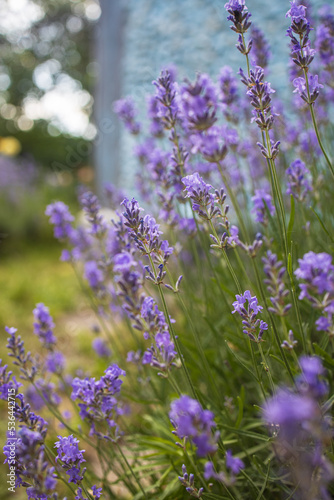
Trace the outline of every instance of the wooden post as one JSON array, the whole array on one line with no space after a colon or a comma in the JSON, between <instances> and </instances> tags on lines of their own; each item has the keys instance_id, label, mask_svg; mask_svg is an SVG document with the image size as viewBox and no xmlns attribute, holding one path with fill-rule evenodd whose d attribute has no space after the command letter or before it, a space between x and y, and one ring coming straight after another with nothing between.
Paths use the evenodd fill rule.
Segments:
<instances>
[{"instance_id":1,"label":"wooden post","mask_svg":"<svg viewBox=\"0 0 334 500\"><path fill-rule=\"evenodd\" d=\"M94 110L95 124L97 128L97 136L95 141L94 158L96 173L96 186L99 196L103 197L103 187L105 183L112 183L117 186L119 182L120 172L120 124L112 109L112 103L121 97L123 35L125 20L125 13L121 5L123 0L99 0L102 12L96 27L96 59L98 66L98 73L96 79Z\"/></svg>"}]
</instances>

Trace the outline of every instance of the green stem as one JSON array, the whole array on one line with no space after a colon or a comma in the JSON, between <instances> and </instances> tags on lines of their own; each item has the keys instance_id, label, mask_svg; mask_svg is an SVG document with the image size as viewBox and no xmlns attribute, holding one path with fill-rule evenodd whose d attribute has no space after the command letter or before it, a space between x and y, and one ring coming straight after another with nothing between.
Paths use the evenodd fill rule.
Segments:
<instances>
[{"instance_id":1,"label":"green stem","mask_svg":"<svg viewBox=\"0 0 334 500\"><path fill-rule=\"evenodd\" d=\"M225 248L222 248L222 253L233 280L235 284L239 294L242 294L242 290L240 284L232 266L226 252ZM208 219L209 224L214 236L217 240L219 243L219 237L214 227L211 219Z\"/></svg>"},{"instance_id":2,"label":"green stem","mask_svg":"<svg viewBox=\"0 0 334 500\"><path fill-rule=\"evenodd\" d=\"M142 493L144 498L147 499L147 496L139 480L133 470L127 459L118 443L116 443L116 445L123 459L132 475L139 487Z\"/></svg>"},{"instance_id":3,"label":"green stem","mask_svg":"<svg viewBox=\"0 0 334 500\"><path fill-rule=\"evenodd\" d=\"M244 217L243 217L241 212L240 207L232 189L231 189L221 166L219 162L216 163L225 186L232 203L234 209L237 215L238 221L240 225L242 231L245 238L249 241L249 235L246 226L244 222Z\"/></svg>"},{"instance_id":4,"label":"green stem","mask_svg":"<svg viewBox=\"0 0 334 500\"><path fill-rule=\"evenodd\" d=\"M257 343L257 344L263 363L264 368L268 375L270 385L272 393L273 394L275 393L275 389L271 373L269 366L266 360L263 352L262 347L260 342Z\"/></svg>"},{"instance_id":5,"label":"green stem","mask_svg":"<svg viewBox=\"0 0 334 500\"><path fill-rule=\"evenodd\" d=\"M333 176L334 176L334 169L331 161L322 143L322 142L319 131L316 121L313 105L315 104L311 102L311 101L309 85L307 68L303 68L304 75L306 84L308 98L308 102L310 110L313 126L315 131L319 146L330 169ZM301 52L303 56L303 51L301 51Z\"/></svg>"},{"instance_id":6,"label":"green stem","mask_svg":"<svg viewBox=\"0 0 334 500\"><path fill-rule=\"evenodd\" d=\"M260 387L264 400L266 400L266 395L261 378L259 372L256 360L254 354L254 349L252 341L248 338L249 346L251 354L253 366L254 366L256 374L256 377L260 386Z\"/></svg>"},{"instance_id":7,"label":"green stem","mask_svg":"<svg viewBox=\"0 0 334 500\"><path fill-rule=\"evenodd\" d=\"M253 259L252 258L253 265L261 295L263 303L265 306L268 316L269 316L274 333L275 339L280 353L289 375L292 382L295 383L293 375L289 364L285 354L284 350L281 345L281 340L278 333L273 315L268 308L266 299L257 267Z\"/></svg>"},{"instance_id":8,"label":"green stem","mask_svg":"<svg viewBox=\"0 0 334 500\"><path fill-rule=\"evenodd\" d=\"M184 372L188 383L194 398L197 399L196 392L193 385L187 368L184 361L182 353L179 346L178 340L175 334L173 326L171 322L167 306L161 287L159 283L158 287L161 300L163 306L164 312L169 329L181 363L182 368ZM156 278L157 276L156 270L150 253L147 253L150 261L151 267Z\"/></svg>"}]
</instances>

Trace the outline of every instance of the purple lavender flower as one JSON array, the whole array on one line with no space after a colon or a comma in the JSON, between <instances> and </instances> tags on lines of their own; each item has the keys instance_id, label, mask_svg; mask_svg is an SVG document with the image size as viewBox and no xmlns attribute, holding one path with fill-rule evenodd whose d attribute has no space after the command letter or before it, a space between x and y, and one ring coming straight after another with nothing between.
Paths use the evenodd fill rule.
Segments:
<instances>
[{"instance_id":1,"label":"purple lavender flower","mask_svg":"<svg viewBox=\"0 0 334 500\"><path fill-rule=\"evenodd\" d=\"M119 429L115 419L117 415L117 400L114 396L119 393L123 381L118 377L125 376L125 371L121 370L115 363L104 371L105 374L98 381L93 378L89 378L81 379L77 377L72 381L72 385L73 391L71 397L74 400L79 400L80 414L81 418L87 419L90 424L91 428L90 434L95 434L98 438L111 440L118 439L119 433ZM113 436L110 434L113 429ZM97 426L102 430L100 431Z\"/></svg>"},{"instance_id":2,"label":"purple lavender flower","mask_svg":"<svg viewBox=\"0 0 334 500\"><path fill-rule=\"evenodd\" d=\"M97 488L96 484L95 486L94 484L92 487L92 492L96 499L99 499L101 495L102 491L102 488Z\"/></svg>"},{"instance_id":3,"label":"purple lavender flower","mask_svg":"<svg viewBox=\"0 0 334 500\"><path fill-rule=\"evenodd\" d=\"M151 339L153 343L151 347L145 352L142 360L143 364L148 364L167 374L172 366L176 366L175 359L177 355L173 341L171 339L169 329L165 319L165 315L161 312L152 297L144 297L140 313L143 321L137 323L137 329L142 330L145 339Z\"/></svg>"},{"instance_id":4,"label":"purple lavender flower","mask_svg":"<svg viewBox=\"0 0 334 500\"><path fill-rule=\"evenodd\" d=\"M157 81L152 81L156 88L155 100L156 102L155 110L156 110L155 120L162 123L166 129L172 129L176 122L178 111L178 107L176 99L176 89L174 81L175 79L175 70L169 68L162 71L160 76Z\"/></svg>"},{"instance_id":5,"label":"purple lavender flower","mask_svg":"<svg viewBox=\"0 0 334 500\"><path fill-rule=\"evenodd\" d=\"M55 326L52 318L49 312L49 308L42 303L38 303L33 311L35 319L34 328L34 332L39 338L42 344L48 349L52 348L52 346L56 344L56 339L53 333L53 329Z\"/></svg>"},{"instance_id":6,"label":"purple lavender flower","mask_svg":"<svg viewBox=\"0 0 334 500\"><path fill-rule=\"evenodd\" d=\"M72 482L78 485L82 480L86 469L81 470L81 464L87 461L83 457L84 450L79 450L79 440L71 435L67 437L58 436L59 441L56 442L54 446L57 450L56 462L61 462L62 468L66 470L66 474L69 476L68 483Z\"/></svg>"},{"instance_id":7,"label":"purple lavender flower","mask_svg":"<svg viewBox=\"0 0 334 500\"><path fill-rule=\"evenodd\" d=\"M219 75L218 80L220 91L219 97L222 103L226 106L226 111L229 105L230 106L238 101L238 83L236 78L234 75L233 69L229 66L223 66L220 71Z\"/></svg>"},{"instance_id":8,"label":"purple lavender flower","mask_svg":"<svg viewBox=\"0 0 334 500\"><path fill-rule=\"evenodd\" d=\"M238 82L231 67L227 66L221 67L220 73L218 77L218 84L219 88L218 95L218 102L221 102L221 106L224 116L230 121L237 123L240 118L240 98L238 92Z\"/></svg>"},{"instance_id":9,"label":"purple lavender flower","mask_svg":"<svg viewBox=\"0 0 334 500\"><path fill-rule=\"evenodd\" d=\"M100 289L105 279L103 271L99 268L99 266L97 262L92 260L85 263L84 268L84 275L92 289Z\"/></svg>"},{"instance_id":10,"label":"purple lavender flower","mask_svg":"<svg viewBox=\"0 0 334 500\"><path fill-rule=\"evenodd\" d=\"M194 485L194 481L195 479L194 474L188 474L187 469L185 465L182 465L182 473L183 475L178 477L178 478L181 483L186 489L186 490L192 497L197 498L201 498L204 488L197 489Z\"/></svg>"},{"instance_id":11,"label":"purple lavender flower","mask_svg":"<svg viewBox=\"0 0 334 500\"><path fill-rule=\"evenodd\" d=\"M294 336L292 330L289 330L288 336L288 340L284 340L281 345L282 348L290 351L294 349L294 348L298 343L298 341L294 339Z\"/></svg>"},{"instance_id":12,"label":"purple lavender flower","mask_svg":"<svg viewBox=\"0 0 334 500\"><path fill-rule=\"evenodd\" d=\"M36 361L32 357L30 353L31 352L25 353L24 343L21 338L21 336L16 336L17 329L12 327L5 327L5 331L9 334L7 347L9 351L8 356L15 358L14 364L20 367L21 377L23 379L32 382L35 378L37 371Z\"/></svg>"},{"instance_id":13,"label":"purple lavender flower","mask_svg":"<svg viewBox=\"0 0 334 500\"><path fill-rule=\"evenodd\" d=\"M303 422L311 421L319 417L319 409L316 402L299 394L295 394L289 391L280 389L273 398L269 400L264 409L264 418L268 424L280 425L280 438L286 439L291 442L303 429Z\"/></svg>"},{"instance_id":14,"label":"purple lavender flower","mask_svg":"<svg viewBox=\"0 0 334 500\"><path fill-rule=\"evenodd\" d=\"M318 75L308 74L309 87L309 91L310 97L308 95L307 88L305 78L301 77L296 78L293 80L293 84L296 88L295 87L294 93L298 92L301 97L306 103L310 104L314 103L318 96L323 85L318 82Z\"/></svg>"},{"instance_id":15,"label":"purple lavender flower","mask_svg":"<svg viewBox=\"0 0 334 500\"><path fill-rule=\"evenodd\" d=\"M300 286L302 291L302 292L299 298L302 299L305 297L310 298L310 292L321 294L325 292L333 292L334 267L332 263L332 256L326 253L315 253L311 251L305 254L302 259L298 259L299 267L296 269L295 274L297 278L306 281L306 283Z\"/></svg>"},{"instance_id":16,"label":"purple lavender flower","mask_svg":"<svg viewBox=\"0 0 334 500\"><path fill-rule=\"evenodd\" d=\"M171 421L176 430L175 432L181 440L186 437L190 438L193 441L197 448L197 455L200 457L214 453L217 449L217 445L216 443L219 436L219 431L213 437L211 430L216 425L214 421L214 414L208 410L204 410L198 401L185 395L171 403L171 409L169 415Z\"/></svg>"},{"instance_id":17,"label":"purple lavender flower","mask_svg":"<svg viewBox=\"0 0 334 500\"><path fill-rule=\"evenodd\" d=\"M204 74L199 74L194 84L188 83L180 89L179 102L181 117L184 127L194 132L208 130L217 120L216 114L217 104L217 90L215 86L208 75Z\"/></svg>"},{"instance_id":18,"label":"purple lavender flower","mask_svg":"<svg viewBox=\"0 0 334 500\"><path fill-rule=\"evenodd\" d=\"M190 198L192 201L192 206L193 210L199 214L203 218L209 220L211 219L218 213L214 205L215 199L215 195L211 192L212 186L206 183L200 175L196 172L181 179L185 187L185 198Z\"/></svg>"},{"instance_id":19,"label":"purple lavender flower","mask_svg":"<svg viewBox=\"0 0 334 500\"><path fill-rule=\"evenodd\" d=\"M245 468L245 466L242 460L236 457L233 457L232 452L231 450L227 450L226 453L226 467L231 471L233 475L238 475L241 470Z\"/></svg>"},{"instance_id":20,"label":"purple lavender flower","mask_svg":"<svg viewBox=\"0 0 334 500\"><path fill-rule=\"evenodd\" d=\"M265 69L268 65L271 53L270 52L269 44L262 31L257 27L253 25L251 31L252 48L251 53L251 61L254 66L258 66Z\"/></svg>"},{"instance_id":21,"label":"purple lavender flower","mask_svg":"<svg viewBox=\"0 0 334 500\"><path fill-rule=\"evenodd\" d=\"M159 247L159 238L162 233L159 229L159 226L154 218L147 214L143 219L139 215L143 209L139 207L138 202L133 198L131 201L125 198L122 203L124 207L123 217L126 219L125 226L129 228L129 232L139 250L145 254L155 252Z\"/></svg>"},{"instance_id":22,"label":"purple lavender flower","mask_svg":"<svg viewBox=\"0 0 334 500\"><path fill-rule=\"evenodd\" d=\"M130 271L132 267L133 267L137 266L137 262L134 260L132 255L128 252L123 252L115 255L113 260L114 264L114 272L119 273L124 273Z\"/></svg>"},{"instance_id":23,"label":"purple lavender flower","mask_svg":"<svg viewBox=\"0 0 334 500\"><path fill-rule=\"evenodd\" d=\"M254 206L251 212L255 213L255 218L256 222L259 222L265 225L269 224L268 223L268 216L267 211L272 217L275 212L275 208L272 202L272 198L270 194L265 191L267 190L261 189L255 190L255 194L252 199Z\"/></svg>"},{"instance_id":24,"label":"purple lavender flower","mask_svg":"<svg viewBox=\"0 0 334 500\"><path fill-rule=\"evenodd\" d=\"M287 194L291 194L299 201L303 201L306 197L308 192L312 191L312 187L308 179L310 173L303 162L299 158L290 164L290 166L286 172L288 176L288 185Z\"/></svg>"},{"instance_id":25,"label":"purple lavender flower","mask_svg":"<svg viewBox=\"0 0 334 500\"><path fill-rule=\"evenodd\" d=\"M192 153L200 152L205 160L211 163L218 163L222 161L225 157L227 153L226 141L224 137L224 133L225 131L222 127L212 126L205 135L203 134L195 134L190 137L194 145L192 149Z\"/></svg>"},{"instance_id":26,"label":"purple lavender flower","mask_svg":"<svg viewBox=\"0 0 334 500\"><path fill-rule=\"evenodd\" d=\"M291 0L290 3L291 7L287 13L286 12L286 17L290 17L292 21L298 23L301 21L306 20L306 7L302 5L297 4L295 0Z\"/></svg>"},{"instance_id":27,"label":"purple lavender flower","mask_svg":"<svg viewBox=\"0 0 334 500\"><path fill-rule=\"evenodd\" d=\"M234 308L232 314L237 312L241 317L243 321L242 322L244 328L243 331L252 341L259 343L262 339L264 331L268 329L268 325L262 320L255 317L262 312L263 308L262 306L258 305L258 301L256 296L252 297L250 291L246 290L243 295L236 295L236 301L232 304ZM248 303L246 309L246 301ZM257 329L259 331L257 334Z\"/></svg>"},{"instance_id":28,"label":"purple lavender flower","mask_svg":"<svg viewBox=\"0 0 334 500\"><path fill-rule=\"evenodd\" d=\"M133 100L129 97L128 97L114 102L114 110L119 117L123 122L125 126L131 133L135 135L140 132L140 123L136 121L136 113L135 106Z\"/></svg>"},{"instance_id":29,"label":"purple lavender flower","mask_svg":"<svg viewBox=\"0 0 334 500\"><path fill-rule=\"evenodd\" d=\"M241 68L238 73L241 75L241 81L247 88L247 94L251 100L250 102L254 109L253 112L253 117L251 121L257 124L261 131L269 131L273 125L275 117L278 114L272 112L271 98L271 94L275 92L271 87L269 82L264 81L264 69L258 66L255 70L251 69L248 76L246 76ZM274 159L278 156L280 141L271 141L271 148L267 144L267 148L260 142L257 143L263 156L267 159Z\"/></svg>"},{"instance_id":30,"label":"purple lavender flower","mask_svg":"<svg viewBox=\"0 0 334 500\"><path fill-rule=\"evenodd\" d=\"M97 337L99 338L95 338L92 343L92 346L97 355L101 357L110 357L111 355L111 351L108 346L104 339Z\"/></svg>"},{"instance_id":31,"label":"purple lavender flower","mask_svg":"<svg viewBox=\"0 0 334 500\"><path fill-rule=\"evenodd\" d=\"M147 113L150 120L150 133L155 137L163 137L164 129L164 125L160 113L161 103L157 100L156 96L149 95L147 99Z\"/></svg>"},{"instance_id":32,"label":"purple lavender flower","mask_svg":"<svg viewBox=\"0 0 334 500\"><path fill-rule=\"evenodd\" d=\"M59 405L61 401L61 397L57 394L55 384L48 382L44 379L40 378L41 379L37 379L34 386L31 385L27 388L25 393L27 401L32 405L34 409L39 410L44 407L47 403L50 405Z\"/></svg>"},{"instance_id":33,"label":"purple lavender flower","mask_svg":"<svg viewBox=\"0 0 334 500\"><path fill-rule=\"evenodd\" d=\"M91 227L90 232L94 235L101 237L105 232L107 228L106 224L100 212L101 208L100 203L96 195L89 191L87 191L82 193L80 197L79 196L80 203L84 211L88 221Z\"/></svg>"},{"instance_id":34,"label":"purple lavender flower","mask_svg":"<svg viewBox=\"0 0 334 500\"><path fill-rule=\"evenodd\" d=\"M7 371L8 365L2 365L2 361L0 358L0 399L7 401L9 396L15 397L17 393L18 389L22 384L17 381L15 376L12 376L13 371Z\"/></svg>"},{"instance_id":35,"label":"purple lavender flower","mask_svg":"<svg viewBox=\"0 0 334 500\"><path fill-rule=\"evenodd\" d=\"M293 84L296 88L293 92L298 92L303 100L310 105L314 103L318 96L321 88L324 86L318 83L318 75L311 75L309 72L309 68L314 58L316 52L311 46L309 37L311 29L310 23L306 17L306 7L302 5L297 5L295 0L291 1L291 8L285 17L291 17L291 25L286 34L290 37L291 44L292 60L297 67L303 71L304 77L299 76L293 80ZM308 78L308 84L307 86L305 79Z\"/></svg>"},{"instance_id":36,"label":"purple lavender flower","mask_svg":"<svg viewBox=\"0 0 334 500\"><path fill-rule=\"evenodd\" d=\"M63 202L59 201L52 204L48 205L46 209L45 214L50 217L50 223L54 225L54 235L56 239L61 239L61 240L69 238L73 230L71 223L74 221L74 217L70 214L69 209Z\"/></svg>"},{"instance_id":37,"label":"purple lavender flower","mask_svg":"<svg viewBox=\"0 0 334 500\"><path fill-rule=\"evenodd\" d=\"M50 498L56 486L56 476L54 467L50 467L44 456L44 436L40 432L32 430L24 426L17 432L16 436L8 436L6 444L4 447L5 462L12 466L15 459L15 474L16 476L15 487L24 486L26 489L28 499L38 499L43 500Z\"/></svg>"},{"instance_id":38,"label":"purple lavender flower","mask_svg":"<svg viewBox=\"0 0 334 500\"><path fill-rule=\"evenodd\" d=\"M317 330L326 331L330 336L334 334L333 324L334 306L334 267L332 263L332 257L326 253L319 253L309 252L304 255L302 259L298 259L299 265L295 272L295 274L299 280L305 281L299 285L301 290L299 297L300 300L306 298L313 306L321 311L322 315L316 322Z\"/></svg>"},{"instance_id":39,"label":"purple lavender flower","mask_svg":"<svg viewBox=\"0 0 334 500\"><path fill-rule=\"evenodd\" d=\"M136 247L140 251L143 256L151 256L153 259L153 264L157 265L157 269L151 269L150 266L145 266L145 269L148 273L147 279L158 285L163 283L166 273L164 269L171 254L172 254L173 248L169 246L168 241L159 239L162 232L154 217L148 214L140 218L140 213L141 209L138 203L135 199L130 200L126 198L122 203L125 209L122 215L125 220L124 225L128 228L128 232Z\"/></svg>"},{"instance_id":40,"label":"purple lavender flower","mask_svg":"<svg viewBox=\"0 0 334 500\"><path fill-rule=\"evenodd\" d=\"M312 492L312 498L329 498L327 491L327 486L334 477L333 469L324 456L324 451L331 433L326 416L319 403L327 392L327 388L322 378L324 371L320 358L303 356L300 360L302 374L297 377L294 390L280 389L271 399L266 402L264 409L264 419L270 427L275 427L278 431L275 446L275 451L280 460L281 464L286 465L286 470L296 487L296 492L300 498L310 498L309 493Z\"/></svg>"},{"instance_id":41,"label":"purple lavender flower","mask_svg":"<svg viewBox=\"0 0 334 500\"><path fill-rule=\"evenodd\" d=\"M264 282L267 286L267 289L270 295L270 299L273 305L267 309L278 316L285 316L291 307L291 304L286 304L286 298L289 294L289 290L287 289L283 279L286 269L283 265L282 261L278 260L277 256L270 251L268 251L265 257L261 259L264 264L264 271L266 275Z\"/></svg>"},{"instance_id":42,"label":"purple lavender flower","mask_svg":"<svg viewBox=\"0 0 334 500\"><path fill-rule=\"evenodd\" d=\"M250 20L251 14L249 13L245 4L245 0L231 0L223 6L230 15L226 18L234 24L230 28L237 33L242 34L246 33L251 25L251 21ZM247 53L250 51L251 45L250 45Z\"/></svg>"},{"instance_id":43,"label":"purple lavender flower","mask_svg":"<svg viewBox=\"0 0 334 500\"><path fill-rule=\"evenodd\" d=\"M169 167L171 159L170 153L163 150L163 149L157 147L153 147L150 151L145 167L146 167L150 176L152 176L152 180L162 185L167 185L169 181L168 167Z\"/></svg>"},{"instance_id":44,"label":"purple lavender flower","mask_svg":"<svg viewBox=\"0 0 334 500\"><path fill-rule=\"evenodd\" d=\"M329 69L333 66L334 62L334 40L333 36L334 32L334 23L328 23L328 25L325 24L325 18L324 22L317 27L316 36L316 40L315 44L318 55L319 54L321 61L325 67Z\"/></svg>"},{"instance_id":45,"label":"purple lavender flower","mask_svg":"<svg viewBox=\"0 0 334 500\"><path fill-rule=\"evenodd\" d=\"M45 366L46 370L52 373L60 374L63 370L65 365L65 359L62 353L57 351L58 352L50 352L47 356L45 362Z\"/></svg>"},{"instance_id":46,"label":"purple lavender flower","mask_svg":"<svg viewBox=\"0 0 334 500\"><path fill-rule=\"evenodd\" d=\"M316 356L302 356L299 361L302 371L302 375L297 378L297 385L300 393L307 395L320 400L328 393L328 388L326 384L322 378L325 373L325 371L320 358Z\"/></svg>"}]
</instances>

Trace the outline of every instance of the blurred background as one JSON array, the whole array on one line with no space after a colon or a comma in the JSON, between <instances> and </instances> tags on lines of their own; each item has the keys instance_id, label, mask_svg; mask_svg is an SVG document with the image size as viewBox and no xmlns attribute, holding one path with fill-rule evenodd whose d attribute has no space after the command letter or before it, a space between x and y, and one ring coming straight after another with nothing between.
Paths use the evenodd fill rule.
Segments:
<instances>
[{"instance_id":1,"label":"blurred background","mask_svg":"<svg viewBox=\"0 0 334 500\"><path fill-rule=\"evenodd\" d=\"M235 49L235 34L229 28L223 0L41 0L0 0L0 253L11 251L27 239L35 240L50 236L43 213L45 205L52 199L62 199L75 208L77 185L82 184L93 186L101 195L104 183L111 182L131 192L136 189L132 180L135 167L132 155L134 139L124 132L112 109L113 101L127 95L132 95L141 116L145 107L147 94L152 90L152 80L156 79L162 67L172 63L176 66L179 80L195 78L196 72L206 72L215 77L223 65L231 65L236 72L243 63L242 55ZM282 93L291 92L286 79L286 66L288 58L288 46L285 30L288 25L285 15L290 2L268 2L264 0L249 0L248 5L253 15L253 22L269 34L272 55L270 79L273 87Z\"/></svg>"},{"instance_id":2,"label":"blurred background","mask_svg":"<svg viewBox=\"0 0 334 500\"><path fill-rule=\"evenodd\" d=\"M60 245L53 239L52 230L44 214L46 205L54 200L61 200L68 204L74 214L78 214L77 194L79 187L84 185L102 194L104 184L111 182L130 194L135 192L135 161L132 155L135 139L124 131L112 109L113 101L130 94L135 102L141 119L145 120L146 97L152 90L152 83L164 66L174 64L181 82L186 77L193 81L197 72L205 72L215 79L223 65L231 65L236 73L243 62L243 56L235 49L236 37L229 27L223 0L0 0L0 286L1 290L0 313L1 334L0 357L6 359L4 324L17 327L32 351L37 340L32 335L32 310L39 301L48 305L57 323L57 335L77 356L70 359L74 369L81 367L82 359L89 359L95 320L70 266L59 261ZM247 0L253 22L269 35L272 54L269 78L273 87L283 96L292 91L287 81L288 41L284 33L289 24L284 15L289 8L289 1ZM0 467L0 484L5 485L6 467ZM0 486L0 499L7 498L7 489ZM25 498L23 491L18 493L18 498ZM316 0L311 5L318 6L321 2ZM4 434L3 421L0 430Z\"/></svg>"}]
</instances>

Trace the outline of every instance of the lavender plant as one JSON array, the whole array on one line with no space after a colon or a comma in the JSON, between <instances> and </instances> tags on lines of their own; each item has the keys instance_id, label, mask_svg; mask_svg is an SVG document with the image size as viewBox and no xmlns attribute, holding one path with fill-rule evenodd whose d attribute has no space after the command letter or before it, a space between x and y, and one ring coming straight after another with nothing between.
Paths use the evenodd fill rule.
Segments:
<instances>
[{"instance_id":1,"label":"lavender plant","mask_svg":"<svg viewBox=\"0 0 334 500\"><path fill-rule=\"evenodd\" d=\"M34 310L34 330L42 346L38 356L30 353L15 328L7 328L9 354L16 368L0 365L1 397L14 393L13 411L17 422L17 450L15 466L16 487L25 489L28 498L123 499L218 499L265 498L328 499L334 496L333 437L334 265L332 261L333 237L331 138L334 15L328 6L320 12L320 26L310 24L307 6L293 0L287 16L292 25L286 28L292 51L290 102L280 102L266 77L271 53L263 31L255 26L244 0L230 0L224 7L235 34L242 67L237 74L225 65L216 79L200 73L194 81L178 82L175 67L164 68L154 84L153 95L147 99L147 121L141 120L130 97L115 103L115 111L138 141L134 152L140 164L136 187L138 197L130 199L109 186L107 191L113 216L107 219L95 194L82 190L79 200L87 222L80 224L61 201L46 207L56 237L64 246L61 258L72 265L99 323L92 341L92 363L76 374L71 368L48 308L39 303ZM4 447L7 465L12 464L11 434Z\"/></svg>"}]
</instances>

